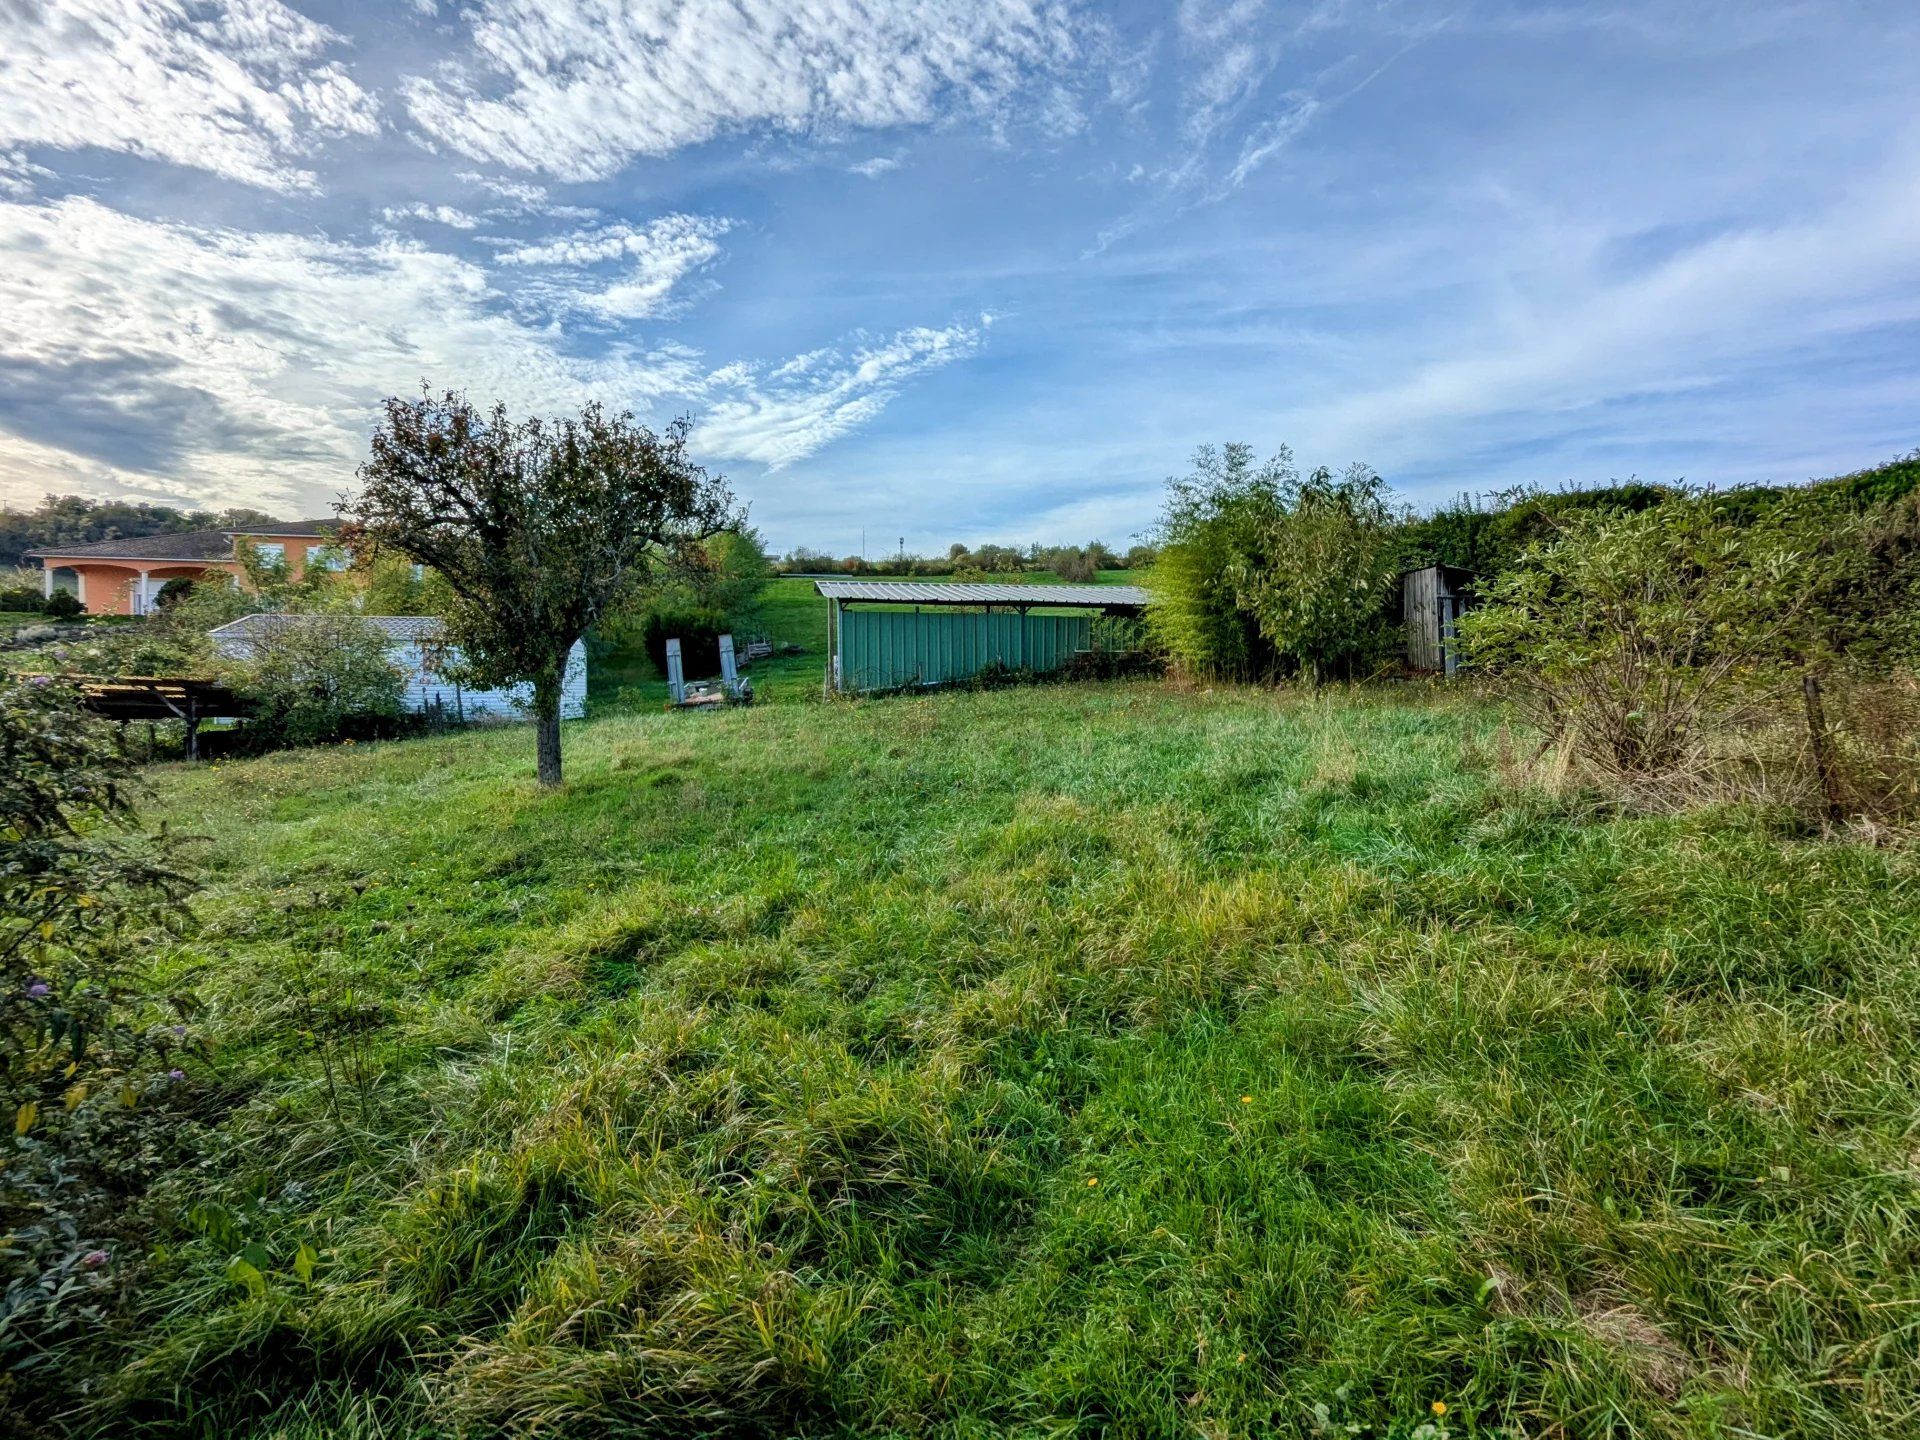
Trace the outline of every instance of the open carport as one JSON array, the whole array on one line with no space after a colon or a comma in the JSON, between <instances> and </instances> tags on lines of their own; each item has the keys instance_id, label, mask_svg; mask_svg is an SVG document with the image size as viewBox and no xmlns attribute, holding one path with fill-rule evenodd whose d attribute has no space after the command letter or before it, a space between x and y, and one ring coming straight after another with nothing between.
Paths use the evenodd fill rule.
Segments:
<instances>
[{"instance_id":1,"label":"open carport","mask_svg":"<svg viewBox=\"0 0 1920 1440\"><path fill-rule=\"evenodd\" d=\"M1148 601L1145 589L1122 585L1029 585L984 583L821 580L814 587L829 603L828 663L824 684L827 692L858 693L934 686L965 681L993 667L1042 675L1060 669L1076 655L1094 648L1096 616L1141 616Z\"/></svg>"}]
</instances>

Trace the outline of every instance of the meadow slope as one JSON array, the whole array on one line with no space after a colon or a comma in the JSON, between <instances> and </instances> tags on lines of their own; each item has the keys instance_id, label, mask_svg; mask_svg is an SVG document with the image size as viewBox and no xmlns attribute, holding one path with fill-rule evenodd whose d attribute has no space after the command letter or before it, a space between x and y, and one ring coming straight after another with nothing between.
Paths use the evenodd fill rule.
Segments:
<instances>
[{"instance_id":1,"label":"meadow slope","mask_svg":"<svg viewBox=\"0 0 1920 1440\"><path fill-rule=\"evenodd\" d=\"M1638 819L1503 779L1496 715L1467 699L1429 694L1186 693L1145 682L601 719L568 727L568 788L540 794L523 729L163 771L152 811L205 841L205 930L163 962L200 973L213 1060L189 1075L201 1150L146 1200L159 1233L90 1422L115 1433L366 1437L437 1434L1170 1435L1495 1433L1660 1436L1899 1434L1920 1427L1920 870L1912 850L1824 842L1752 811Z\"/></svg>"}]
</instances>

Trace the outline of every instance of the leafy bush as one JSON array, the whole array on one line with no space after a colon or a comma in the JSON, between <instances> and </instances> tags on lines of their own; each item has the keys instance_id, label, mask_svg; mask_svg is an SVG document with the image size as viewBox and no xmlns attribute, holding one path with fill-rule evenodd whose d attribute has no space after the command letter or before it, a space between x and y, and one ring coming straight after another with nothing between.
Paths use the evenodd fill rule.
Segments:
<instances>
[{"instance_id":1,"label":"leafy bush","mask_svg":"<svg viewBox=\"0 0 1920 1440\"><path fill-rule=\"evenodd\" d=\"M700 544L683 547L663 572L661 582L638 597L633 605L602 627L607 639L629 638L636 635L658 672L666 674L665 646L669 638L680 638L686 676L694 680L719 673L719 636L726 633L740 634L758 623L765 589L773 573L757 535L751 530L721 532Z\"/></svg>"},{"instance_id":2,"label":"leafy bush","mask_svg":"<svg viewBox=\"0 0 1920 1440\"><path fill-rule=\"evenodd\" d=\"M76 594L66 590L55 590L52 595L46 598L41 608L49 617L62 620L75 618L84 612L84 606Z\"/></svg>"},{"instance_id":3,"label":"leafy bush","mask_svg":"<svg viewBox=\"0 0 1920 1440\"><path fill-rule=\"evenodd\" d=\"M666 647L668 639L681 640L683 672L688 679L702 679L719 673L719 636L730 631L730 623L724 614L710 610L672 610L649 607L640 623L641 644L661 676L667 673Z\"/></svg>"},{"instance_id":4,"label":"leafy bush","mask_svg":"<svg viewBox=\"0 0 1920 1440\"><path fill-rule=\"evenodd\" d=\"M182 924L188 882L133 836L132 761L117 750L110 727L80 710L71 691L43 678L0 684L0 1103L11 1123L0 1175L0 1374L0 1411L45 1417L72 1397L54 1357L63 1343L97 1334L107 1306L120 1288L117 1234L126 1234L125 1201L166 1158L176 1126L168 1111L186 1071L169 1067L171 1052L184 1045L184 1030L145 1015L133 964L143 938ZM185 997L175 997L176 1017L191 1009Z\"/></svg>"},{"instance_id":5,"label":"leafy bush","mask_svg":"<svg viewBox=\"0 0 1920 1440\"><path fill-rule=\"evenodd\" d=\"M1264 465L1256 465L1251 447L1231 443L1220 450L1205 445L1196 453L1192 475L1171 480L1161 526L1162 548L1152 573L1149 625L1158 643L1183 669L1224 678L1250 678L1275 673L1308 675L1315 680L1361 673L1391 648L1394 639L1385 605L1397 570L1388 493L1383 481L1367 467L1355 465L1338 477L1321 467L1302 479L1285 449Z\"/></svg>"},{"instance_id":6,"label":"leafy bush","mask_svg":"<svg viewBox=\"0 0 1920 1440\"><path fill-rule=\"evenodd\" d=\"M235 686L255 707L247 731L255 748L308 744L389 732L403 717L404 678L388 656L385 636L376 628L353 615L285 616L285 623L272 626L256 639L250 658L235 668Z\"/></svg>"},{"instance_id":7,"label":"leafy bush","mask_svg":"<svg viewBox=\"0 0 1920 1440\"><path fill-rule=\"evenodd\" d=\"M87 1066L102 1043L124 1051L128 1036L114 1033L129 931L177 920L186 883L126 837L136 821L130 793L135 763L118 750L110 727L79 709L72 691L42 676L0 684L0 1103L21 1108L62 1092ZM32 1129L31 1117L15 1128Z\"/></svg>"},{"instance_id":8,"label":"leafy bush","mask_svg":"<svg viewBox=\"0 0 1920 1440\"><path fill-rule=\"evenodd\" d=\"M1353 465L1337 478L1321 467L1303 480L1288 471L1283 477L1274 511L1257 519L1252 547L1239 553L1233 577L1242 601L1282 660L1318 683L1332 674L1362 674L1392 650L1396 639L1384 607L1398 572L1390 528L1394 519L1383 480L1365 465Z\"/></svg>"},{"instance_id":9,"label":"leafy bush","mask_svg":"<svg viewBox=\"0 0 1920 1440\"><path fill-rule=\"evenodd\" d=\"M1636 513L1684 496L1685 492L1675 487L1630 480L1599 487L1551 491L1535 487L1518 487L1483 497L1462 495L1425 516L1409 520L1400 527L1396 538L1397 568L1403 571L1437 563L1466 569L1487 580L1515 566L1530 547L1553 540L1563 519L1583 512Z\"/></svg>"},{"instance_id":10,"label":"leafy bush","mask_svg":"<svg viewBox=\"0 0 1920 1440\"><path fill-rule=\"evenodd\" d=\"M1909 514L1856 515L1827 496L1802 492L1755 516L1714 496L1629 512L1583 511L1557 519L1555 537L1526 551L1519 565L1486 586L1487 605L1462 619L1462 635L1472 660L1488 670L1548 737L1588 764L1636 780L1700 770L1729 734L1798 722L1829 813L1844 807L1839 767L1844 751L1825 697L1828 684L1884 671L1910 649L1920 523Z\"/></svg>"},{"instance_id":11,"label":"leafy bush","mask_svg":"<svg viewBox=\"0 0 1920 1440\"><path fill-rule=\"evenodd\" d=\"M1169 494L1160 524L1161 548L1151 576L1151 602L1147 614L1149 635L1177 666L1194 673L1217 678L1248 679L1270 671L1274 657L1252 617L1240 606L1233 578L1249 534L1275 506L1278 480L1273 465L1258 467L1251 446L1230 443L1221 450L1207 444L1196 451L1191 475L1169 480Z\"/></svg>"}]
</instances>

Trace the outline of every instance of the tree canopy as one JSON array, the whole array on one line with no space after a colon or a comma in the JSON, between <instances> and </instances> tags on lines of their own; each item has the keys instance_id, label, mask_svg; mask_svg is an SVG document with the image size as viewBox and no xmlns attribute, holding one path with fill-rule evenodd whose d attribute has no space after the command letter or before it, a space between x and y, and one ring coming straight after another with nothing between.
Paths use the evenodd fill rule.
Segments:
<instances>
[{"instance_id":1,"label":"tree canopy","mask_svg":"<svg viewBox=\"0 0 1920 1440\"><path fill-rule=\"evenodd\" d=\"M350 526L341 541L372 552L394 551L439 573L452 597L444 620L474 683L491 686L525 682L532 686L540 781L555 786L562 778L559 717L562 680L569 650L602 615L631 600L672 565L677 555L740 522L727 484L687 458L688 423L676 421L659 434L591 402L576 417L512 419L501 405L483 414L463 394L423 392L418 400L389 399L360 476L363 489L340 509Z\"/></svg>"}]
</instances>

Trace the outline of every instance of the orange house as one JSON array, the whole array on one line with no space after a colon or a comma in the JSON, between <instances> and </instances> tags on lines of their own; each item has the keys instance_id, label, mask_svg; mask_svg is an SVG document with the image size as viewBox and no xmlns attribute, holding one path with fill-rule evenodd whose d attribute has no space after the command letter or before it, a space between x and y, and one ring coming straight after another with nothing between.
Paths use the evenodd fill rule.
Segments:
<instances>
[{"instance_id":1,"label":"orange house","mask_svg":"<svg viewBox=\"0 0 1920 1440\"><path fill-rule=\"evenodd\" d=\"M162 588L172 579L198 580L217 573L231 576L234 584L244 584L244 571L237 554L240 545L249 546L261 560L283 562L292 578L302 577L309 563L344 569L349 557L332 544L335 521L293 522L244 530L216 530L112 540L30 552L27 558L41 561L45 594L60 588L71 589L91 615L142 615L151 612Z\"/></svg>"}]
</instances>

